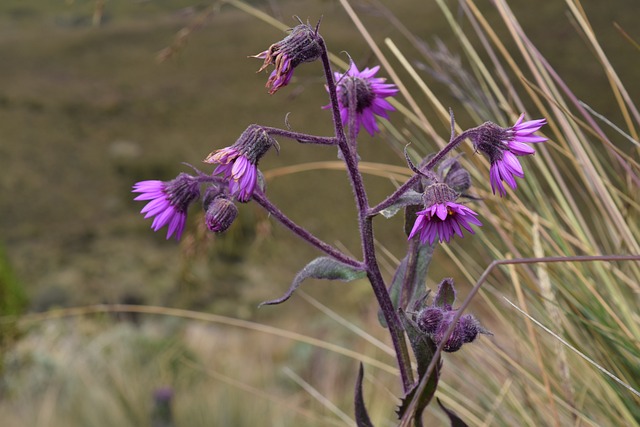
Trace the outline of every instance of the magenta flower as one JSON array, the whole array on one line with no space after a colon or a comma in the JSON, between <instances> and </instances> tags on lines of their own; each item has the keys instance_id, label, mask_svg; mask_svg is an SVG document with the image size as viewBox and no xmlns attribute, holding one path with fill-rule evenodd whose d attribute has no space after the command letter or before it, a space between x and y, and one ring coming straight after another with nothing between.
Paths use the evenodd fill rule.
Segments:
<instances>
[{"instance_id":1,"label":"magenta flower","mask_svg":"<svg viewBox=\"0 0 640 427\"><path fill-rule=\"evenodd\" d=\"M229 181L229 192L242 202L250 200L256 185L258 172L256 164L252 164L248 157L242 154L236 149L232 147L227 147L217 151L208 157L205 161L209 163L220 163L212 174L223 174L224 178Z\"/></svg>"},{"instance_id":2,"label":"magenta flower","mask_svg":"<svg viewBox=\"0 0 640 427\"><path fill-rule=\"evenodd\" d=\"M322 48L320 44L320 37L316 29L312 28L309 24L301 24L293 28L290 34L282 40L271 45L268 49L253 57L265 60L258 72L262 71L272 63L275 67L266 84L270 94L273 94L282 87L286 86L290 82L295 68L302 63L314 61L320 57L322 53Z\"/></svg>"},{"instance_id":3,"label":"magenta flower","mask_svg":"<svg viewBox=\"0 0 640 427\"><path fill-rule=\"evenodd\" d=\"M524 112L511 128L503 128L490 122L485 123L478 134L474 139L474 143L477 150L485 154L490 159L490 181L492 190L494 194L498 193L501 197L507 195L503 182L513 189L517 188L515 177L524 178L523 168L516 156L522 156L534 154L535 150L525 143L537 143L544 142L548 138L532 135L546 123L546 119L540 119L523 122Z\"/></svg>"},{"instance_id":4,"label":"magenta flower","mask_svg":"<svg viewBox=\"0 0 640 427\"><path fill-rule=\"evenodd\" d=\"M385 98L396 95L398 91L396 85L384 83L387 79L374 77L380 67L366 68L360 72L353 61L348 71L343 74L336 72L335 77L337 84L337 94L341 117L344 124L355 126L357 135L362 125L371 136L380 131L376 121L375 115L388 120L388 111L395 111L395 109ZM352 99L355 99L355 118L349 119L349 107ZM332 106L328 105L322 108L327 109Z\"/></svg>"},{"instance_id":5,"label":"magenta flower","mask_svg":"<svg viewBox=\"0 0 640 427\"><path fill-rule=\"evenodd\" d=\"M222 174L229 183L229 193L235 196L238 201L245 202L250 200L256 187L258 175L257 164L260 159L272 145L277 145L276 141L261 127L257 125L250 125L232 146L218 150L210 154L204 161L208 163L217 163L218 165L212 175Z\"/></svg>"},{"instance_id":6,"label":"magenta flower","mask_svg":"<svg viewBox=\"0 0 640 427\"><path fill-rule=\"evenodd\" d=\"M174 180L166 182L155 180L142 181L134 184L132 192L140 193L134 200L150 200L141 211L146 218L155 217L151 226L152 230L157 231L166 225L168 226L167 239L175 234L176 240L180 239L185 227L188 206L200 196L198 179L182 172Z\"/></svg>"},{"instance_id":7,"label":"magenta flower","mask_svg":"<svg viewBox=\"0 0 640 427\"><path fill-rule=\"evenodd\" d=\"M420 240L422 244L433 244L437 239L441 242L449 242L452 237L457 234L461 237L463 236L462 227L474 234L471 224L482 226L481 222L476 218L477 213L471 209L454 201L458 195L449 187L446 184L436 183L427 188L424 195L425 204L426 208L416 213L417 218L409 235L408 240L419 234Z\"/></svg>"},{"instance_id":8,"label":"magenta flower","mask_svg":"<svg viewBox=\"0 0 640 427\"><path fill-rule=\"evenodd\" d=\"M410 239L419 233L422 245L426 243L433 244L437 238L441 242L445 241L449 242L453 235L457 234L462 237L462 228L467 229L470 233L475 234L470 224L481 226L481 222L476 217L477 213L463 205L458 204L454 202L446 202L439 204L435 204L421 211L417 212L418 215L408 239Z\"/></svg>"}]
</instances>

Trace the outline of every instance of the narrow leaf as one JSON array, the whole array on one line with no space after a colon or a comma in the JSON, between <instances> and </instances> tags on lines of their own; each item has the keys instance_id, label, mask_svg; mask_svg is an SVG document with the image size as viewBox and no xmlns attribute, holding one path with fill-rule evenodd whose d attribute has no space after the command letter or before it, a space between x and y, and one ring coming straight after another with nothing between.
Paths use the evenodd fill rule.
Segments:
<instances>
[{"instance_id":1,"label":"narrow leaf","mask_svg":"<svg viewBox=\"0 0 640 427\"><path fill-rule=\"evenodd\" d=\"M310 278L334 280L338 280L346 282L352 281L366 276L366 272L355 268L328 257L320 257L315 259L305 266L295 277L291 285L285 294L281 298L263 302L258 306L269 305L274 305L279 304L288 300L296 289L300 286L305 279Z\"/></svg>"},{"instance_id":2,"label":"narrow leaf","mask_svg":"<svg viewBox=\"0 0 640 427\"><path fill-rule=\"evenodd\" d=\"M435 245L421 244L418 251L414 267L415 271L411 288L411 292L407 303L405 309L413 307L416 301L423 300L426 296L429 290L425 286L426 278L433 255L435 247Z\"/></svg>"},{"instance_id":3,"label":"narrow leaf","mask_svg":"<svg viewBox=\"0 0 640 427\"><path fill-rule=\"evenodd\" d=\"M355 413L356 423L358 427L374 427L370 419L364 403L363 395L362 390L362 384L364 375L362 362L359 364L359 370L356 383L355 392L355 396L354 400L355 404Z\"/></svg>"},{"instance_id":4,"label":"narrow leaf","mask_svg":"<svg viewBox=\"0 0 640 427\"><path fill-rule=\"evenodd\" d=\"M451 424L451 427L468 427L466 423L459 418L456 413L446 407L440 400L441 399L436 399L436 400L438 404L448 416L450 420Z\"/></svg>"},{"instance_id":5,"label":"narrow leaf","mask_svg":"<svg viewBox=\"0 0 640 427\"><path fill-rule=\"evenodd\" d=\"M408 253L402 260L395 273L391 284L389 288L389 294L395 309L412 310L416 302L422 300L426 297L428 290L425 285L426 277L433 254L435 246L418 244L417 253ZM387 327L384 317L379 309L378 316L379 321L383 327ZM408 269L412 269L409 273L411 277L406 277Z\"/></svg>"},{"instance_id":6,"label":"narrow leaf","mask_svg":"<svg viewBox=\"0 0 640 427\"><path fill-rule=\"evenodd\" d=\"M395 273L389 288L389 295L395 310L398 309L402 286L404 279L406 271L408 259L408 254L402 260ZM385 328L387 328L387 324L383 314L381 310L378 310L378 319L381 325Z\"/></svg>"}]
</instances>

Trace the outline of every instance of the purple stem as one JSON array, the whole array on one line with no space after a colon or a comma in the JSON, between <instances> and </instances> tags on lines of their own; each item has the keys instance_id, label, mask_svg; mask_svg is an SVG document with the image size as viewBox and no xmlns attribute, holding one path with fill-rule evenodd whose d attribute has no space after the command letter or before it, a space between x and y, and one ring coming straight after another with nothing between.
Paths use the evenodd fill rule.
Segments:
<instances>
[{"instance_id":1,"label":"purple stem","mask_svg":"<svg viewBox=\"0 0 640 427\"><path fill-rule=\"evenodd\" d=\"M467 138L472 137L482 126L481 126L467 130L451 140L448 144L428 161L420 170L422 171L429 172L451 151ZM401 186L393 193L377 205L367 211L367 216L371 217L376 215L381 211L393 205L403 194L414 186L418 182L421 177L420 175L414 175Z\"/></svg>"},{"instance_id":2,"label":"purple stem","mask_svg":"<svg viewBox=\"0 0 640 427\"><path fill-rule=\"evenodd\" d=\"M365 266L369 280L388 327L396 354L397 361L401 376L404 391L408 392L414 383L409 354L404 335L404 329L394 308L378 265L375 251L372 222L372 218L367 215L369 208L366 192L357 166L356 153L352 153L344 131L340 114L335 84L325 43L323 37L318 37L322 50L322 59L328 91L330 96L335 134L338 141L338 146L343 155L352 188L357 202L359 225Z\"/></svg>"},{"instance_id":3,"label":"purple stem","mask_svg":"<svg viewBox=\"0 0 640 427\"><path fill-rule=\"evenodd\" d=\"M298 225L290 219L272 203L268 199L264 194L256 191L253 195L253 199L267 211L277 219L285 226L301 238L333 258L345 264L364 271L364 264L344 254L337 249L319 239L302 227Z\"/></svg>"},{"instance_id":4,"label":"purple stem","mask_svg":"<svg viewBox=\"0 0 640 427\"><path fill-rule=\"evenodd\" d=\"M268 134L273 135L285 137L290 139L295 140L301 143L309 143L323 145L337 145L338 141L335 137L326 137L318 136L307 134L297 132L289 131L282 129L264 126L261 126Z\"/></svg>"}]
</instances>

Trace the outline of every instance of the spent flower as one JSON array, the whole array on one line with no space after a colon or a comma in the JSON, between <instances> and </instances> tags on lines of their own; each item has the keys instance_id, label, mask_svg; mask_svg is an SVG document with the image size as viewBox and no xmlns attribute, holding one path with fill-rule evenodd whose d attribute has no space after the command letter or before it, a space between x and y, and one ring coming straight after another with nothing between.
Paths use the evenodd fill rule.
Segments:
<instances>
[{"instance_id":1,"label":"spent flower","mask_svg":"<svg viewBox=\"0 0 640 427\"><path fill-rule=\"evenodd\" d=\"M302 23L292 29L290 34L282 40L273 44L266 50L253 57L265 60L258 72L262 71L268 66L272 64L276 67L270 75L266 85L269 89L269 93L273 94L290 82L295 68L302 63L314 61L320 57L322 53L321 39L316 28L315 29L309 25Z\"/></svg>"},{"instance_id":2,"label":"spent flower","mask_svg":"<svg viewBox=\"0 0 640 427\"><path fill-rule=\"evenodd\" d=\"M229 191L239 202L247 202L252 197L258 178L257 164L260 159L269 149L273 145L278 146L276 141L259 125L250 125L241 135L233 145L211 153L203 162L219 164L212 174L222 174L229 183Z\"/></svg>"},{"instance_id":3,"label":"spent flower","mask_svg":"<svg viewBox=\"0 0 640 427\"><path fill-rule=\"evenodd\" d=\"M493 193L498 193L501 197L506 195L505 183L513 189L517 189L516 177L523 178L524 174L522 167L516 156L522 156L534 154L535 150L526 143L542 143L548 138L532 135L546 123L546 119L540 119L523 122L524 112L512 127L503 128L491 122L487 122L480 127L479 131L473 138L475 149L486 155L490 162L490 181Z\"/></svg>"},{"instance_id":4,"label":"spent flower","mask_svg":"<svg viewBox=\"0 0 640 427\"><path fill-rule=\"evenodd\" d=\"M185 173L180 173L176 178L170 181L148 180L135 183L132 192L140 194L133 200L150 200L140 212L145 214L145 218L155 217L151 226L152 230L157 231L166 225L168 226L167 239L175 234L175 238L179 240L184 230L189 205L200 197L199 183L198 179Z\"/></svg>"},{"instance_id":5,"label":"spent flower","mask_svg":"<svg viewBox=\"0 0 640 427\"><path fill-rule=\"evenodd\" d=\"M388 111L395 111L395 109L385 98L396 95L398 91L396 85L385 83L386 79L374 77L381 66L377 66L359 71L353 61L348 71L343 74L338 72L334 73L337 84L336 88L341 117L343 124L354 125L357 135L362 125L371 136L380 131L376 121L375 115L388 119ZM356 116L350 119L349 112L352 101L355 101L354 111ZM328 109L332 105L326 105L323 109Z\"/></svg>"},{"instance_id":6,"label":"spent flower","mask_svg":"<svg viewBox=\"0 0 640 427\"><path fill-rule=\"evenodd\" d=\"M408 239L418 235L422 244L433 244L437 238L441 242L449 242L455 233L462 237L462 228L467 229L470 233L474 234L471 224L482 226L481 222L476 218L477 213L471 209L455 202L459 195L446 184L441 183L437 183L429 186L425 191L423 197L425 209L416 213L417 217Z\"/></svg>"}]
</instances>

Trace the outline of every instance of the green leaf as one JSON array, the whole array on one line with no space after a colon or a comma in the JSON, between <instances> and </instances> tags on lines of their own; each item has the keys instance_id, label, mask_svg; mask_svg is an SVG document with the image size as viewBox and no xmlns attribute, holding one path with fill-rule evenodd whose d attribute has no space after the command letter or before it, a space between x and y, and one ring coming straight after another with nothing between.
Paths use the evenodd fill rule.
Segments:
<instances>
[{"instance_id":1,"label":"green leaf","mask_svg":"<svg viewBox=\"0 0 640 427\"><path fill-rule=\"evenodd\" d=\"M358 375L356 383L355 394L355 415L357 427L374 427L370 419L364 403L362 392L362 383L364 374L363 371L363 366L360 362Z\"/></svg>"},{"instance_id":2,"label":"green leaf","mask_svg":"<svg viewBox=\"0 0 640 427\"><path fill-rule=\"evenodd\" d=\"M362 278L366 276L365 270L360 270L329 257L320 257L315 259L308 264L297 274L287 292L281 298L263 302L258 306L269 305L275 305L284 302L290 298L293 293L302 283L305 279L310 278L334 280L339 280L347 282Z\"/></svg>"},{"instance_id":3,"label":"green leaf","mask_svg":"<svg viewBox=\"0 0 640 427\"><path fill-rule=\"evenodd\" d=\"M412 190L408 190L397 199L395 203L380 212L385 218L390 218L394 216L400 209L407 206L418 205L422 205L423 201L422 198L422 194Z\"/></svg>"},{"instance_id":4,"label":"green leaf","mask_svg":"<svg viewBox=\"0 0 640 427\"><path fill-rule=\"evenodd\" d=\"M415 303L424 299L428 292L425 284L427 275L434 251L436 245L422 244L419 247L415 264L415 274L413 279L413 283L411 287L411 294L408 302L405 308L406 309L410 308L412 311Z\"/></svg>"},{"instance_id":5,"label":"green leaf","mask_svg":"<svg viewBox=\"0 0 640 427\"><path fill-rule=\"evenodd\" d=\"M453 306L456 298L456 292L454 287L454 283L452 278L446 278L439 284L434 300L433 305L441 307L449 306Z\"/></svg>"},{"instance_id":6,"label":"green leaf","mask_svg":"<svg viewBox=\"0 0 640 427\"><path fill-rule=\"evenodd\" d=\"M391 284L389 288L389 293L394 309L397 311L399 304L399 300L406 270L407 266L408 256L405 256L402 260L395 273ZM387 328L387 324L384 316L381 310L378 310L378 319L383 328Z\"/></svg>"},{"instance_id":7,"label":"green leaf","mask_svg":"<svg viewBox=\"0 0 640 427\"><path fill-rule=\"evenodd\" d=\"M425 283L429 267L434 251L435 245L423 245L415 241L410 244L409 253L402 260L395 273L391 284L389 288L389 294L395 310L401 309L412 311L416 302L424 300L428 293ZM403 288L408 267L413 269L413 275L406 289ZM380 310L378 313L378 320L383 327L387 327L383 314ZM415 254L410 251L415 250L413 245L418 245L417 250Z\"/></svg>"}]
</instances>

